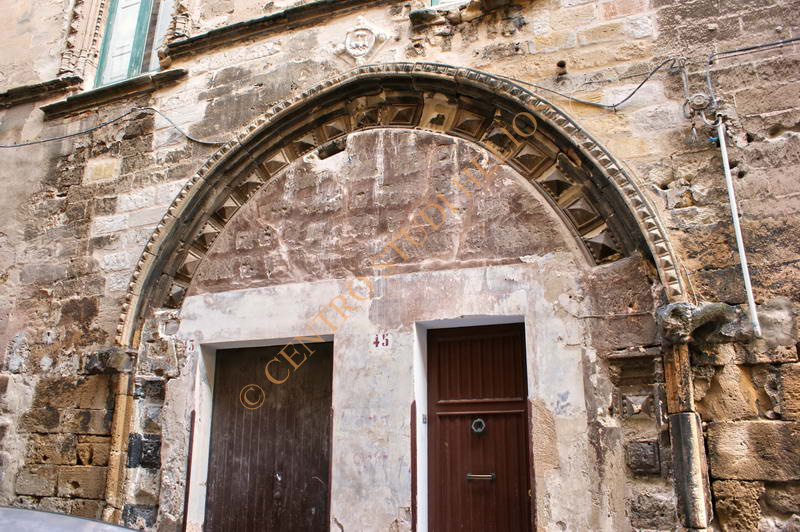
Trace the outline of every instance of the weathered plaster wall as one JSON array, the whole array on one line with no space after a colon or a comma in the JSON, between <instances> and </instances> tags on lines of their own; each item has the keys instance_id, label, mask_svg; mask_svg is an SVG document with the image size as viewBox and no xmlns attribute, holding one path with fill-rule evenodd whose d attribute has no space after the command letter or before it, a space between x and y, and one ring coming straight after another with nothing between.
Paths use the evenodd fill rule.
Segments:
<instances>
[{"instance_id":1,"label":"weathered plaster wall","mask_svg":"<svg viewBox=\"0 0 800 532\"><path fill-rule=\"evenodd\" d=\"M200 33L230 24L241 22L280 11L304 3L298 0L275 0L267 2L254 2L250 0L223 0L218 2L210 2L195 1L192 11L194 32Z\"/></svg>"},{"instance_id":2,"label":"weathered plaster wall","mask_svg":"<svg viewBox=\"0 0 800 532\"><path fill-rule=\"evenodd\" d=\"M36 147L3 150L0 177L6 186L0 202L0 338L7 347L0 355L1 501L99 516L105 504L123 511L126 501L106 500L106 494L58 492L59 475L77 472L81 437L110 438L107 402L65 403L48 391L59 377L66 387L99 386L97 394L111 393L93 373L128 371L124 359L108 362L123 294L142 246L180 186L202 165L212 148L191 144L163 120L142 113L89 135ZM620 100L663 58L680 54L689 58L691 92L703 90L702 63L710 52L798 36L797 0L717 1L637 0L612 2L535 0L485 15L468 10L449 16L434 16L428 25L412 29L407 4L367 9L293 32L273 34L179 59L173 66L189 69L188 78L170 88L110 103L74 117L44 123L38 102L0 110L0 141L7 144L77 131L119 115L137 103L156 106L197 137L230 138L277 100L297 95L314 83L355 63L354 58L336 51L360 16L388 37L365 60L428 60L478 67L608 104ZM748 342L746 319L736 329L740 343L694 345L698 409L708 425L708 441L719 525L735 529L782 529L798 519L797 396L797 256L800 78L796 45L728 59L711 69L731 119L733 163L756 296L766 321L764 342ZM699 144L686 144L690 124L681 117L682 89L679 77L661 72L616 113L567 103L563 106L631 168L665 221L699 298L743 305L744 299L717 147L706 139L712 134L698 123ZM162 403L183 400L177 391L165 396L158 388L185 368L182 343L168 340L178 325L165 314L145 331L131 394L140 389L132 430L148 449L128 466L127 522L154 523L159 499L163 526L179 522L181 480L169 475L181 465L171 449L186 445L180 423L161 429ZM660 432L646 413L624 420L617 410L629 470L647 471L634 483L617 478L609 508L627 508L632 528L673 529L671 490L652 462ZM67 6L37 4L29 19L48 36L29 40L24 5L4 50L2 71L19 85L55 76L56 57L44 43L61 39ZM658 377L644 377L612 358L607 363L614 397L626 396L635 404ZM623 346L654 344L625 337L643 328L637 317L590 322L597 329L610 328L617 344L605 351L626 354ZM209 28L257 14L254 6L234 2L234 13L206 16L199 2L189 6L191 16ZM64 445L63 464L49 464L31 450L42 443ZM628 312L630 300L605 300L596 292L596 312ZM160 438L164 438L165 458L169 495L159 493ZM100 426L75 428L64 421L80 409ZM45 409L58 425L29 425L31 408ZM29 471L42 466L48 471L31 494ZM542 448L545 463L559 463L554 453ZM559 60L566 61L566 74L556 75ZM744 460L746 474L729 467ZM627 276L610 280L624 286ZM33 50L47 59L30 59ZM550 414L541 410L542 427ZM639 312L653 307L633 304Z\"/></svg>"},{"instance_id":3,"label":"weathered plaster wall","mask_svg":"<svg viewBox=\"0 0 800 532\"><path fill-rule=\"evenodd\" d=\"M44 0L40 2L9 2L4 4L4 30L0 36L0 49L5 51L0 60L0 93L14 87L33 84L52 79L57 76L59 63L64 44L64 37L71 0Z\"/></svg>"},{"instance_id":4,"label":"weathered plaster wall","mask_svg":"<svg viewBox=\"0 0 800 532\"><path fill-rule=\"evenodd\" d=\"M540 460L534 460L537 512L543 530L583 529L623 529L627 527L623 499L614 495L614 488L623 489L625 474L623 451L618 444L618 425L608 414L612 396L605 372L597 368L597 353L586 345L586 329L577 316L588 308L580 282L585 270L570 253L558 252L530 258L526 264L399 274L385 281L375 278L375 296L343 319L335 321L334 426L332 482L332 529L338 521L344 529L375 530L407 529L411 503L410 480L410 430L408 412L414 398L412 377L414 321L432 322L462 316L524 316L527 331L530 396L536 410L532 440ZM346 280L249 289L188 297L181 315L179 337L222 348L244 341L258 342L303 333L305 323L328 301L348 289ZM390 332L395 348L382 351L369 347L375 330ZM587 412L590 408L606 427L602 441L591 443L592 426L601 423ZM184 417L194 404L175 402L169 410ZM189 372L169 386L188 390L192 377ZM596 454L601 448L605 459L598 462ZM189 399L188 392L175 394Z\"/></svg>"}]
</instances>

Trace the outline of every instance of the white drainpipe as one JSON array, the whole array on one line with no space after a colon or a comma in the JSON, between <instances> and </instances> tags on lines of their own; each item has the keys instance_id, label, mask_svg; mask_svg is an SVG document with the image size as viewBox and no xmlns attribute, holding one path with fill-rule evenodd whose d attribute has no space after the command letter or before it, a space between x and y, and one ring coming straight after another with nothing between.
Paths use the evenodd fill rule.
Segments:
<instances>
[{"instance_id":1,"label":"white drainpipe","mask_svg":"<svg viewBox=\"0 0 800 532\"><path fill-rule=\"evenodd\" d=\"M722 116L718 114L717 121L717 130L721 153L730 206L741 265L749 307L751 320L755 336L760 338L762 334L754 299L746 256L740 225L738 211L728 157L726 142L726 128Z\"/></svg>"}]
</instances>

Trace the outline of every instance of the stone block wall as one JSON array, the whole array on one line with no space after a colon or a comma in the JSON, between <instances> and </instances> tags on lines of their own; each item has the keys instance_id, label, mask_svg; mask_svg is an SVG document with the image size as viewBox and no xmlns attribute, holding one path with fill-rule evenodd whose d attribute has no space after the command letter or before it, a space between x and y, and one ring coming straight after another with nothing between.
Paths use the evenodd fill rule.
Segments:
<instances>
[{"instance_id":1,"label":"stone block wall","mask_svg":"<svg viewBox=\"0 0 800 532\"><path fill-rule=\"evenodd\" d=\"M47 0L37 4L8 4L6 13L7 29L0 38L4 50L14 50L14 53L4 54L0 61L0 92L19 86L30 85L55 78L58 74L59 52L63 46L67 28L64 23L66 7L63 2Z\"/></svg>"},{"instance_id":2,"label":"stone block wall","mask_svg":"<svg viewBox=\"0 0 800 532\"><path fill-rule=\"evenodd\" d=\"M97 519L102 517L105 504L107 469L109 464L111 423L114 409L113 378L109 375L88 375L84 376L41 378L36 385L33 403L15 427L17 439L26 442L23 458L25 465L18 470L14 486L17 497L11 502L15 505L78 515Z\"/></svg>"},{"instance_id":3,"label":"stone block wall","mask_svg":"<svg viewBox=\"0 0 800 532\"><path fill-rule=\"evenodd\" d=\"M776 299L760 308L765 338L739 344L696 345L693 354L697 409L706 425L710 472L719 523L723 528L731 530L791 530L800 523L798 502L796 495L800 471L800 456L797 444L800 434L793 402L797 389L796 370L798 363L796 321L791 302L786 299ZM741 329L731 328L730 334L741 333ZM750 324L743 318L745 329Z\"/></svg>"},{"instance_id":4,"label":"stone block wall","mask_svg":"<svg viewBox=\"0 0 800 532\"><path fill-rule=\"evenodd\" d=\"M121 521L135 528L154 526L157 519L161 481L161 442L162 436L161 413L165 397L164 380L159 378L150 378L140 377L136 383L133 397L135 402L134 417L127 447L126 480L124 495L125 502L121 516Z\"/></svg>"},{"instance_id":5,"label":"stone block wall","mask_svg":"<svg viewBox=\"0 0 800 532\"><path fill-rule=\"evenodd\" d=\"M148 323L136 355L113 349L116 326L132 271L147 239L180 188L214 150L188 141L163 119L142 111L90 134L43 145L4 151L0 174L8 190L0 200L0 339L6 347L0 354L0 502L119 520L135 527L180 526L184 481L160 460L164 450L187 444L190 416L182 418L183 433L164 433L162 421L169 381L187 370L185 348L173 339L176 316L162 315ZM45 121L40 106L63 98L59 95L0 109L0 143L8 144L77 132L118 116L137 104L157 107L196 138L228 140L279 100L295 96L322 79L352 67L357 60L340 51L346 34L362 16L387 38L368 55L367 61L422 60L469 66L512 77L606 105L623 99L661 60L679 55L688 59L690 93L705 90L705 62L709 53L799 36L797 0L676 0L522 0L487 14L473 3L411 15L425 4L401 1L358 8L307 28L266 34L174 59L170 68L187 68L188 76L173 86L96 105L89 111ZM717 93L730 120L730 153L755 292L765 332L763 340L751 340L744 316L727 337L692 346L697 409L706 425L710 474L719 528L734 530L779 530L799 526L800 366L798 359L798 224L800 220L800 62L796 45L721 60L711 69ZM691 123L682 116L683 89L680 77L662 70L617 112L597 109L546 93L628 165L664 220L697 299L730 303L744 315L745 298L714 132L696 121L698 142L690 144ZM634 529L672 530L675 526L668 439L659 410L663 379L656 338L640 332L653 324L629 318L596 325L633 340L612 345L602 355L613 379L607 394L622 435L619 440L630 472L624 495ZM289 7L290 2L259 3L238 1L203 3L189 10L188 32L193 35ZM52 60L4 56L2 90L51 78L57 71ZM63 6L49 3L39 22L49 41L63 41ZM17 51L31 33L26 28L8 36ZM121 391L118 382L131 372L131 384Z\"/></svg>"},{"instance_id":6,"label":"stone block wall","mask_svg":"<svg viewBox=\"0 0 800 532\"><path fill-rule=\"evenodd\" d=\"M788 48L752 54L747 60L720 60L711 73L724 109L731 118L730 158L740 208L742 225L764 339L747 338L751 330L746 314L745 295L716 144L705 140L705 149L683 150L649 168L654 191L661 196L676 244L680 247L699 298L726 302L739 307L739 322L726 332L728 341L736 339L738 343L692 345L697 407L706 429L708 457L718 527L723 530L792 530L800 524L800 508L792 494L797 491L798 433L791 405L793 382L791 375L798 359L798 299L796 287L797 242L796 227L798 212L793 203L798 191L800 136L791 133L800 103L797 88L800 77L800 61L794 49ZM714 45L717 51L743 47L745 42L769 42L796 36L798 4L774 2L727 2L715 5L692 2L665 3L657 13L660 28L677 27L678 31L660 33L659 42L670 48L694 51ZM691 86L700 87L706 78L700 64L688 80ZM668 94L683 91L674 79Z\"/></svg>"}]
</instances>

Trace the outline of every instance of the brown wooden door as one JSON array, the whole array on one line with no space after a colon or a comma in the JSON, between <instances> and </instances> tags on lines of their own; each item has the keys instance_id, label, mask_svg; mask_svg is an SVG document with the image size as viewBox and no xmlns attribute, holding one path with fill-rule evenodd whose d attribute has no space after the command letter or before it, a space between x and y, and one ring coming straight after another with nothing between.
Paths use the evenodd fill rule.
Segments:
<instances>
[{"instance_id":1,"label":"brown wooden door","mask_svg":"<svg viewBox=\"0 0 800 532\"><path fill-rule=\"evenodd\" d=\"M531 510L528 424L527 419L527 383L525 367L524 326L514 325L434 330L428 332L429 508L430 532L489 532L493 531L510 532L531 531Z\"/></svg>"},{"instance_id":2,"label":"brown wooden door","mask_svg":"<svg viewBox=\"0 0 800 532\"><path fill-rule=\"evenodd\" d=\"M315 352L281 385L272 384L264 375L265 364L276 356L283 346L226 350L217 352L204 531L237 532L261 531L282 532L311 532L328 530L331 423L332 343L309 344ZM241 390L252 382L263 389L263 405L247 410L240 399ZM254 387L243 395L249 403L257 404L262 394ZM272 364L273 373L277 375L277 364Z\"/></svg>"}]
</instances>

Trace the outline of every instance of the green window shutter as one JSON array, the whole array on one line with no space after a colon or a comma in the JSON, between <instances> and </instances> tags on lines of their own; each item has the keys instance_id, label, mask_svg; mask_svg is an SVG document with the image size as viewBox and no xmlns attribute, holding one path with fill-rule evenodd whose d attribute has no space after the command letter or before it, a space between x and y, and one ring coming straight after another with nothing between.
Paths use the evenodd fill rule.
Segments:
<instances>
[{"instance_id":1,"label":"green window shutter","mask_svg":"<svg viewBox=\"0 0 800 532\"><path fill-rule=\"evenodd\" d=\"M114 0L109 13L108 24L102 47L96 82L96 87L120 81L138 75L141 71L144 50L148 29L152 0Z\"/></svg>"}]
</instances>

